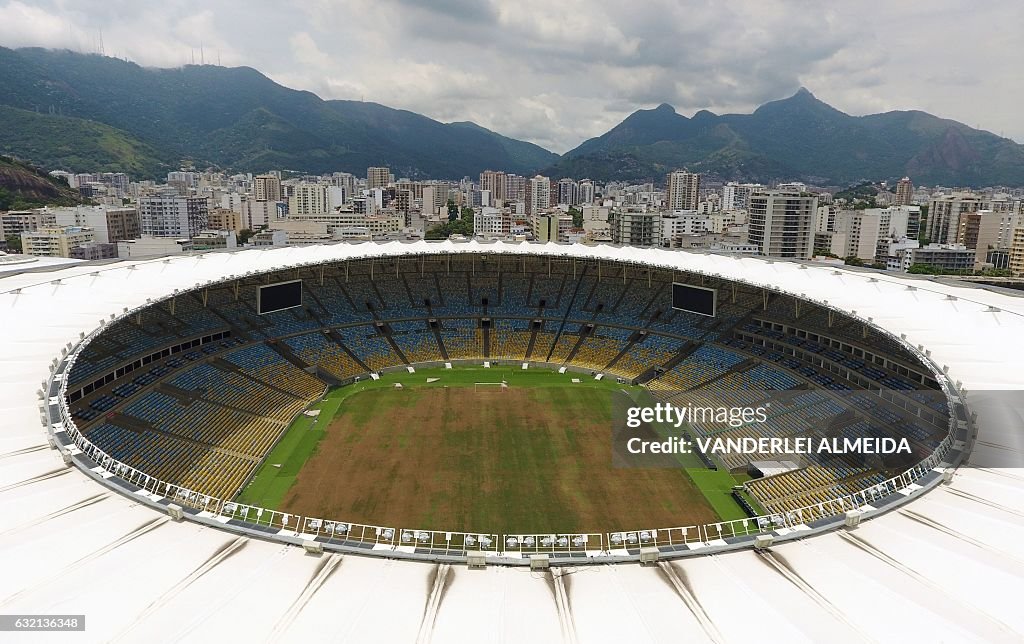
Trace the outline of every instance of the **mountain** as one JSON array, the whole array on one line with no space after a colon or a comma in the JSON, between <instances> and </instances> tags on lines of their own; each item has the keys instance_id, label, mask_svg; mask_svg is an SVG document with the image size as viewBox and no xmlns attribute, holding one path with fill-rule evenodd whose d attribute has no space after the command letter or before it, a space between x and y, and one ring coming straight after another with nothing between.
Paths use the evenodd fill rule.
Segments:
<instances>
[{"instance_id":1,"label":"mountain","mask_svg":"<svg viewBox=\"0 0 1024 644\"><path fill-rule=\"evenodd\" d=\"M0 211L30 208L48 205L74 205L82 202L79 195L66 184L27 164L9 157L0 156Z\"/></svg>"},{"instance_id":2,"label":"mountain","mask_svg":"<svg viewBox=\"0 0 1024 644\"><path fill-rule=\"evenodd\" d=\"M536 145L505 137L473 124L439 122L415 113L360 101L323 100L312 93L285 88L251 68L206 65L167 69L146 68L117 59L57 50L0 48L0 107L0 150L50 167L77 170L119 169L154 179L189 158L199 167L210 165L237 171L260 171L274 168L311 173L343 170L362 175L368 166L387 165L398 176L456 178L491 168L526 174L556 162L558 156Z\"/></svg>"},{"instance_id":3,"label":"mountain","mask_svg":"<svg viewBox=\"0 0 1024 644\"><path fill-rule=\"evenodd\" d=\"M815 98L808 90L802 88L791 97L763 105L750 114L719 115L702 110L690 118L677 114L669 104L635 112L603 135L584 142L543 172L555 177L570 176L609 180L660 180L673 169L682 167L730 180L769 181L798 179L827 186L910 176L919 184L1024 186L1024 146L994 134L918 111L899 111L856 117L844 113Z\"/></svg>"}]
</instances>

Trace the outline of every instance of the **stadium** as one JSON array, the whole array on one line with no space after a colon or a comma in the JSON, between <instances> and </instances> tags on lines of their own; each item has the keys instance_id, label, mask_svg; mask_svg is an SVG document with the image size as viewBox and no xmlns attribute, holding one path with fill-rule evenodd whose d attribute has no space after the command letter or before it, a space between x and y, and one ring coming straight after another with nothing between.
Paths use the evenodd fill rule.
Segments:
<instances>
[{"instance_id":1,"label":"stadium","mask_svg":"<svg viewBox=\"0 0 1024 644\"><path fill-rule=\"evenodd\" d=\"M1022 517L1018 387L1024 305L1010 292L783 261L618 247L460 242L390 242L210 253L145 261L81 264L1 277L6 355L0 506L8 519L0 534L2 612L86 612L90 640L274 638L404 641L729 641L768 636L773 640L1019 639L1024 627L1008 589L1020 586ZM688 440L897 440L910 447L902 459L879 456L697 453L637 465L617 451L614 421L622 404L774 405L760 423L689 422ZM665 438L657 427L646 426L651 442Z\"/></svg>"}]
</instances>

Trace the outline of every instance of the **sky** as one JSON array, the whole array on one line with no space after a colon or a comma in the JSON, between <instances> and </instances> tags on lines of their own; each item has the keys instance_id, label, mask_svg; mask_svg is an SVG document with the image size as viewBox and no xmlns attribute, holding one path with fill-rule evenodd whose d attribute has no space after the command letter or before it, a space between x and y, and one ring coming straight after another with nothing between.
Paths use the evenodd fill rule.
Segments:
<instances>
[{"instance_id":1,"label":"sky","mask_svg":"<svg viewBox=\"0 0 1024 644\"><path fill-rule=\"evenodd\" d=\"M329 98L364 100L417 112L442 121L472 121L493 130L562 153L608 130L634 111L668 103L687 116L703 108L719 113L749 112L764 102L789 96L803 86L834 107L855 115L898 109L919 109L1024 142L1024 119L1019 117L1024 94L1024 50L1018 30L1024 21L1022 0L709 0L623 2L619 0L306 0L299 2L252 0L164 0L157 2L123 0L0 0L0 46L38 46L90 52L103 51L147 66L174 67L194 61L255 68L281 84Z\"/></svg>"}]
</instances>

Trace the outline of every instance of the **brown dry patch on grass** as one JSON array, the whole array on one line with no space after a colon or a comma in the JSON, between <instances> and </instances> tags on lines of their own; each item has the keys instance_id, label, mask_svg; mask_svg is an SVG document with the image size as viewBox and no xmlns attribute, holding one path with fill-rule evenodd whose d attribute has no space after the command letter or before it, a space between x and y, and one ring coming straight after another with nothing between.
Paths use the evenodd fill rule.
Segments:
<instances>
[{"instance_id":1,"label":"brown dry patch on grass","mask_svg":"<svg viewBox=\"0 0 1024 644\"><path fill-rule=\"evenodd\" d=\"M347 400L283 501L282 509L296 514L393 527L506 533L595 532L691 525L715 520L715 515L683 469L625 469L612 467L609 390L575 387L479 389L464 387L365 391Z\"/></svg>"}]
</instances>

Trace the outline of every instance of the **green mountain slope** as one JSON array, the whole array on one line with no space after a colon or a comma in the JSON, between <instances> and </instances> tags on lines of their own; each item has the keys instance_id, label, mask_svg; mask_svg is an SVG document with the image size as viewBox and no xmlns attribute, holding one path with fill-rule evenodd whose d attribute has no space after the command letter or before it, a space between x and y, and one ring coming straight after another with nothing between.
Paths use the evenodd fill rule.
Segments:
<instances>
[{"instance_id":1,"label":"green mountain slope","mask_svg":"<svg viewBox=\"0 0 1024 644\"><path fill-rule=\"evenodd\" d=\"M99 172L115 171L126 172L134 176L158 176L177 166L176 159L122 131L103 124L78 118L34 112L0 105L0 152L26 158L47 168L74 171L89 170Z\"/></svg>"},{"instance_id":2,"label":"green mountain slope","mask_svg":"<svg viewBox=\"0 0 1024 644\"><path fill-rule=\"evenodd\" d=\"M0 104L30 112L54 113L108 125L174 159L192 157L199 166L209 164L238 171L277 168L307 172L342 170L362 174L371 165L389 165L398 176L462 177L491 168L526 174L554 162L558 156L531 144L515 141L481 128L441 123L412 112L356 101L324 101L312 93L285 88L250 68L227 68L209 65L167 69L150 69L116 59L53 50L0 48ZM0 129L0 147L30 158L27 141L15 143Z\"/></svg>"},{"instance_id":3,"label":"green mountain slope","mask_svg":"<svg viewBox=\"0 0 1024 644\"><path fill-rule=\"evenodd\" d=\"M41 170L6 156L0 156L0 211L30 208L48 205L74 205L82 202L77 192L68 187L68 185L51 177Z\"/></svg>"}]
</instances>

